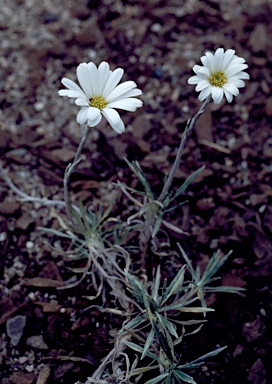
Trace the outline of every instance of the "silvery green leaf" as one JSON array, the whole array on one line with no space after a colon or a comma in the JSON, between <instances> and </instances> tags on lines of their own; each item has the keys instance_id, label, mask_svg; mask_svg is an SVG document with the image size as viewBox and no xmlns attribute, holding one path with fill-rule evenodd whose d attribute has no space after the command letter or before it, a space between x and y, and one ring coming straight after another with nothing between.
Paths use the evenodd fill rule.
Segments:
<instances>
[{"instance_id":1,"label":"silvery green leaf","mask_svg":"<svg viewBox=\"0 0 272 384\"><path fill-rule=\"evenodd\" d=\"M166 373L164 374L162 374L156 378L149 380L144 384L156 384L163 380L164 379L170 374Z\"/></svg>"},{"instance_id":2,"label":"silvery green leaf","mask_svg":"<svg viewBox=\"0 0 272 384\"><path fill-rule=\"evenodd\" d=\"M246 291L246 288L239 287L225 286L222 286L218 287L205 287L203 288L204 292L219 292L234 293L243 295L242 292Z\"/></svg>"},{"instance_id":3,"label":"silvery green leaf","mask_svg":"<svg viewBox=\"0 0 272 384\"><path fill-rule=\"evenodd\" d=\"M201 356L198 358L190 362L183 365L179 365L178 367L179 369L183 369L185 368L190 369L197 366L202 365L203 361L208 358L212 357L218 354L228 347L226 346L217 349L206 354Z\"/></svg>"},{"instance_id":4,"label":"silvery green leaf","mask_svg":"<svg viewBox=\"0 0 272 384\"><path fill-rule=\"evenodd\" d=\"M146 355L153 340L155 332L153 328L151 329L145 344L143 350L141 358L142 360Z\"/></svg>"},{"instance_id":5,"label":"silvery green leaf","mask_svg":"<svg viewBox=\"0 0 272 384\"><path fill-rule=\"evenodd\" d=\"M160 271L160 266L159 264L156 272L156 273L154 285L153 294L153 298L155 302L157 302L159 289L160 283L161 274Z\"/></svg>"},{"instance_id":6,"label":"silvery green leaf","mask_svg":"<svg viewBox=\"0 0 272 384\"><path fill-rule=\"evenodd\" d=\"M196 275L192 265L187 255L183 249L180 245L181 244L177 243L178 246L182 254L182 255L186 262L190 270L190 272L195 282L196 280Z\"/></svg>"},{"instance_id":7,"label":"silvery green leaf","mask_svg":"<svg viewBox=\"0 0 272 384\"><path fill-rule=\"evenodd\" d=\"M207 284L210 280L217 272L222 266L226 261L233 251L232 250L227 253L227 255L226 255L220 259L220 255L221 255L220 251L218 250L213 256L210 260L201 279L201 284L203 285Z\"/></svg>"},{"instance_id":8,"label":"silvery green leaf","mask_svg":"<svg viewBox=\"0 0 272 384\"><path fill-rule=\"evenodd\" d=\"M134 376L139 375L151 370L158 369L159 369L159 365L155 365L151 366L139 368L134 369L130 374L132 376Z\"/></svg>"},{"instance_id":9,"label":"silvery green leaf","mask_svg":"<svg viewBox=\"0 0 272 384\"><path fill-rule=\"evenodd\" d=\"M144 175L139 163L137 161L133 161L132 164L128 159L124 158L124 159L130 168L135 174L144 187L146 192L146 195L150 198L154 199L154 196L150 186L145 176Z\"/></svg>"},{"instance_id":10,"label":"silvery green leaf","mask_svg":"<svg viewBox=\"0 0 272 384\"><path fill-rule=\"evenodd\" d=\"M143 353L143 348L136 344L135 343L124 340L123 343L129 347L137 352ZM146 354L146 356L151 358L159 363L159 364L164 365L163 361L162 361L153 353L149 351Z\"/></svg>"},{"instance_id":11,"label":"silvery green leaf","mask_svg":"<svg viewBox=\"0 0 272 384\"><path fill-rule=\"evenodd\" d=\"M155 222L152 232L152 238L156 238L155 237L159 230L161 225L162 220L163 212L160 212L160 213Z\"/></svg>"},{"instance_id":12,"label":"silvery green leaf","mask_svg":"<svg viewBox=\"0 0 272 384\"><path fill-rule=\"evenodd\" d=\"M130 283L137 294L141 297L143 296L143 286L141 282L135 277L130 274L125 270L125 274L127 277Z\"/></svg>"},{"instance_id":13,"label":"silvery green leaf","mask_svg":"<svg viewBox=\"0 0 272 384\"><path fill-rule=\"evenodd\" d=\"M181 312L192 313L200 313L211 312L215 310L211 308L195 307L182 307L179 305L174 305L172 306L166 307L162 310L168 311L169 310L177 310Z\"/></svg>"},{"instance_id":14,"label":"silvery green leaf","mask_svg":"<svg viewBox=\"0 0 272 384\"><path fill-rule=\"evenodd\" d=\"M132 193L136 194L140 196L147 196L146 192L136 190L136 189L130 187L123 183L119 182L115 183L112 184L121 188L126 189Z\"/></svg>"},{"instance_id":15,"label":"silvery green leaf","mask_svg":"<svg viewBox=\"0 0 272 384\"><path fill-rule=\"evenodd\" d=\"M178 289L183 285L184 280L185 266L183 266L179 271L170 284L166 289L160 301L160 305L164 304L170 297L171 295L175 294Z\"/></svg>"},{"instance_id":16,"label":"silvery green leaf","mask_svg":"<svg viewBox=\"0 0 272 384\"><path fill-rule=\"evenodd\" d=\"M192 173L192 174L188 176L184 182L177 190L173 197L171 197L171 201L178 197L180 195L185 192L185 191L188 187L195 179L205 168L205 165L200 168Z\"/></svg>"},{"instance_id":17,"label":"silvery green leaf","mask_svg":"<svg viewBox=\"0 0 272 384\"><path fill-rule=\"evenodd\" d=\"M187 300L186 302L185 298L182 298L177 301L176 301L169 305L164 307L160 307L158 311L160 313L169 310L177 310L180 308L181 308L185 307L198 300L198 297L195 297L190 300Z\"/></svg>"},{"instance_id":18,"label":"silvery green leaf","mask_svg":"<svg viewBox=\"0 0 272 384\"><path fill-rule=\"evenodd\" d=\"M175 362L174 361L173 348L172 350L170 344L169 346L169 341L167 340L161 331L156 324L155 320L154 322L153 320L152 324L161 347L163 350L165 354L171 363Z\"/></svg>"},{"instance_id":19,"label":"silvery green leaf","mask_svg":"<svg viewBox=\"0 0 272 384\"><path fill-rule=\"evenodd\" d=\"M173 374L178 378L182 379L184 382L192 384L197 384L193 379L192 377L185 373L181 371L176 369L176 370L173 371Z\"/></svg>"},{"instance_id":20,"label":"silvery green leaf","mask_svg":"<svg viewBox=\"0 0 272 384\"><path fill-rule=\"evenodd\" d=\"M140 324L144 319L145 321L146 316L144 315L140 316L139 316L134 319L130 320L128 323L123 326L123 328L117 333L120 333L127 329L132 329L136 326Z\"/></svg>"},{"instance_id":21,"label":"silvery green leaf","mask_svg":"<svg viewBox=\"0 0 272 384\"><path fill-rule=\"evenodd\" d=\"M158 319L163 327L164 328L168 330L174 337L178 338L178 335L176 331L176 326L171 322L163 316L161 316L158 312L156 315Z\"/></svg>"}]
</instances>

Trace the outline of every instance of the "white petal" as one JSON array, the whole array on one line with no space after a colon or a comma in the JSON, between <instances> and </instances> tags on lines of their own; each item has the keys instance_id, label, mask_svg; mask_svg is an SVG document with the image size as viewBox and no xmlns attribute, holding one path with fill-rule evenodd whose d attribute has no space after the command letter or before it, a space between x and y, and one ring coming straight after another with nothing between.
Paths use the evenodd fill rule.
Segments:
<instances>
[{"instance_id":1,"label":"white petal","mask_svg":"<svg viewBox=\"0 0 272 384\"><path fill-rule=\"evenodd\" d=\"M84 63L81 63L77 68L76 73L77 71L77 76L78 80L88 99L90 98L92 94L91 79L88 69L88 64Z\"/></svg>"},{"instance_id":2,"label":"white petal","mask_svg":"<svg viewBox=\"0 0 272 384\"><path fill-rule=\"evenodd\" d=\"M201 81L204 79L202 79L198 76L193 76L191 77L187 80L188 84L197 84Z\"/></svg>"},{"instance_id":3,"label":"white petal","mask_svg":"<svg viewBox=\"0 0 272 384\"><path fill-rule=\"evenodd\" d=\"M217 68L216 61L214 57L214 55L209 52L207 52L206 55L209 65L208 68L209 68L211 73L213 73L217 71L218 70Z\"/></svg>"},{"instance_id":4,"label":"white petal","mask_svg":"<svg viewBox=\"0 0 272 384\"><path fill-rule=\"evenodd\" d=\"M143 105L143 103L141 100L134 98L127 98L119 100L112 102L110 102L107 106L107 108L116 108L132 112Z\"/></svg>"},{"instance_id":5,"label":"white petal","mask_svg":"<svg viewBox=\"0 0 272 384\"><path fill-rule=\"evenodd\" d=\"M93 107L89 107L87 111L87 115L88 125L92 127L98 124L97 121L100 122L101 118L101 111L97 108ZM99 117L100 115L100 119Z\"/></svg>"},{"instance_id":6,"label":"white petal","mask_svg":"<svg viewBox=\"0 0 272 384\"><path fill-rule=\"evenodd\" d=\"M99 79L98 84L98 95L102 95L105 87L105 85L109 77L111 72L109 68L109 64L107 62L103 62L99 65L98 70L98 75Z\"/></svg>"},{"instance_id":7,"label":"white petal","mask_svg":"<svg viewBox=\"0 0 272 384\"><path fill-rule=\"evenodd\" d=\"M221 87L225 90L226 90L236 96L239 94L239 90L238 89L235 85L228 83L225 84Z\"/></svg>"},{"instance_id":8,"label":"white petal","mask_svg":"<svg viewBox=\"0 0 272 384\"><path fill-rule=\"evenodd\" d=\"M204 66L210 69L211 70L209 61L207 57L205 56L207 55L203 56L202 55L201 59L200 59L203 65Z\"/></svg>"},{"instance_id":9,"label":"white petal","mask_svg":"<svg viewBox=\"0 0 272 384\"><path fill-rule=\"evenodd\" d=\"M106 84L102 95L101 96L105 98L110 94L119 82L123 76L124 70L120 68L118 68L115 70L110 74Z\"/></svg>"},{"instance_id":10,"label":"white petal","mask_svg":"<svg viewBox=\"0 0 272 384\"><path fill-rule=\"evenodd\" d=\"M78 98L75 100L75 104L79 106L85 107L89 107L89 103L87 99L86 98L82 99L84 98Z\"/></svg>"},{"instance_id":11,"label":"white petal","mask_svg":"<svg viewBox=\"0 0 272 384\"><path fill-rule=\"evenodd\" d=\"M248 65L244 64L236 64L232 65L232 64L226 68L225 71L225 75L228 77L233 76L237 74L247 68L248 68Z\"/></svg>"},{"instance_id":12,"label":"white petal","mask_svg":"<svg viewBox=\"0 0 272 384\"><path fill-rule=\"evenodd\" d=\"M212 89L212 97L214 101L215 104L219 104L221 101L223 97L223 89L221 87L213 86Z\"/></svg>"},{"instance_id":13,"label":"white petal","mask_svg":"<svg viewBox=\"0 0 272 384\"><path fill-rule=\"evenodd\" d=\"M228 91L225 89L224 88L224 93L226 97L226 98L229 103L232 102L233 98L233 94Z\"/></svg>"},{"instance_id":14,"label":"white petal","mask_svg":"<svg viewBox=\"0 0 272 384\"><path fill-rule=\"evenodd\" d=\"M207 56L202 56L200 59L205 68L207 68L210 73L213 73L214 72L209 60ZM199 67L202 68L204 67Z\"/></svg>"},{"instance_id":15,"label":"white petal","mask_svg":"<svg viewBox=\"0 0 272 384\"><path fill-rule=\"evenodd\" d=\"M224 55L224 58L222 66L222 71L226 71L225 70L232 60L234 56L235 52L235 51L230 49L226 51Z\"/></svg>"},{"instance_id":16,"label":"white petal","mask_svg":"<svg viewBox=\"0 0 272 384\"><path fill-rule=\"evenodd\" d=\"M83 93L82 89L73 81L67 78L62 78L61 82L62 82L63 85L67 88L71 90L75 90Z\"/></svg>"},{"instance_id":17,"label":"white petal","mask_svg":"<svg viewBox=\"0 0 272 384\"><path fill-rule=\"evenodd\" d=\"M62 89L63 90L59 90L58 93L59 96L68 96L68 91L70 90L66 90Z\"/></svg>"},{"instance_id":18,"label":"white petal","mask_svg":"<svg viewBox=\"0 0 272 384\"><path fill-rule=\"evenodd\" d=\"M222 48L218 48L215 53L216 65L219 71L221 70L224 58L224 49Z\"/></svg>"},{"instance_id":19,"label":"white petal","mask_svg":"<svg viewBox=\"0 0 272 384\"><path fill-rule=\"evenodd\" d=\"M75 90L62 90L58 91L58 93L60 96L67 96L73 98L86 98L86 95L81 91L82 92Z\"/></svg>"},{"instance_id":20,"label":"white petal","mask_svg":"<svg viewBox=\"0 0 272 384\"><path fill-rule=\"evenodd\" d=\"M198 92L205 88L209 87L210 86L211 86L210 82L207 80L201 80L196 87L195 91L196 90Z\"/></svg>"},{"instance_id":21,"label":"white petal","mask_svg":"<svg viewBox=\"0 0 272 384\"><path fill-rule=\"evenodd\" d=\"M237 64L241 64L245 63L245 59L237 56L235 55L234 55L232 60L231 63Z\"/></svg>"},{"instance_id":22,"label":"white petal","mask_svg":"<svg viewBox=\"0 0 272 384\"><path fill-rule=\"evenodd\" d=\"M122 94L122 98L127 98L141 95L142 93L142 91L140 89L136 88L137 89L133 89ZM115 101L116 100L117 102L117 99L113 100Z\"/></svg>"},{"instance_id":23,"label":"white petal","mask_svg":"<svg viewBox=\"0 0 272 384\"><path fill-rule=\"evenodd\" d=\"M110 102L114 100L118 100L123 97L121 96L125 93L137 87L136 83L133 81L127 81L115 87L114 89L111 93L107 95L106 100L106 101Z\"/></svg>"},{"instance_id":24,"label":"white petal","mask_svg":"<svg viewBox=\"0 0 272 384\"><path fill-rule=\"evenodd\" d=\"M203 101L211 94L212 90L212 86L209 87L204 89L200 92L198 99L199 97L199 100Z\"/></svg>"},{"instance_id":25,"label":"white petal","mask_svg":"<svg viewBox=\"0 0 272 384\"><path fill-rule=\"evenodd\" d=\"M203 66L195 65L193 68L193 70L197 75L203 79L204 79L210 76L211 74L210 70L209 68L204 66L203 68Z\"/></svg>"},{"instance_id":26,"label":"white petal","mask_svg":"<svg viewBox=\"0 0 272 384\"><path fill-rule=\"evenodd\" d=\"M241 88L245 86L245 82L243 80L239 79L234 76L235 77L232 77L228 78L227 83L228 84L232 84L238 88Z\"/></svg>"},{"instance_id":27,"label":"white petal","mask_svg":"<svg viewBox=\"0 0 272 384\"><path fill-rule=\"evenodd\" d=\"M88 125L91 127L93 127L99 124L102 118L102 114L100 112L99 115L97 115L96 119L88 120Z\"/></svg>"},{"instance_id":28,"label":"white petal","mask_svg":"<svg viewBox=\"0 0 272 384\"><path fill-rule=\"evenodd\" d=\"M90 62L86 65L88 65L88 70L91 86L91 96L100 96L99 93L99 83L98 70L96 66L93 62Z\"/></svg>"},{"instance_id":29,"label":"white petal","mask_svg":"<svg viewBox=\"0 0 272 384\"><path fill-rule=\"evenodd\" d=\"M206 67L200 67L197 72L197 75L204 79L205 79L209 78L211 74L210 70Z\"/></svg>"},{"instance_id":30,"label":"white petal","mask_svg":"<svg viewBox=\"0 0 272 384\"><path fill-rule=\"evenodd\" d=\"M77 115L77 119L76 117L77 122L81 125L86 123L87 121L87 112L88 108L86 107L82 107L84 108L81 108Z\"/></svg>"},{"instance_id":31,"label":"white petal","mask_svg":"<svg viewBox=\"0 0 272 384\"><path fill-rule=\"evenodd\" d=\"M246 80L250 79L250 78L249 74L245 72L242 72L236 75L241 79L245 79Z\"/></svg>"},{"instance_id":32,"label":"white petal","mask_svg":"<svg viewBox=\"0 0 272 384\"><path fill-rule=\"evenodd\" d=\"M124 124L119 115L118 112L113 109L105 107L102 111L102 113L105 117L111 126L117 133L121 133L124 132L125 129Z\"/></svg>"},{"instance_id":33,"label":"white petal","mask_svg":"<svg viewBox=\"0 0 272 384\"><path fill-rule=\"evenodd\" d=\"M196 88L196 92L202 91L202 89L206 88L211 86L210 82L207 80L202 80L197 84Z\"/></svg>"}]
</instances>

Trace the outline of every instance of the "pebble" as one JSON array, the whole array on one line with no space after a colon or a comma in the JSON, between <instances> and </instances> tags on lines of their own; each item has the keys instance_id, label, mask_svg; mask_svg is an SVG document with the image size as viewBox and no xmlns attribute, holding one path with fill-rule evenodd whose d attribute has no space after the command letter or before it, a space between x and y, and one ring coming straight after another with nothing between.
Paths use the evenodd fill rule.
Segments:
<instances>
[{"instance_id":1,"label":"pebble","mask_svg":"<svg viewBox=\"0 0 272 384\"><path fill-rule=\"evenodd\" d=\"M32 301L36 300L36 296L34 292L30 292L28 295L28 296Z\"/></svg>"},{"instance_id":2,"label":"pebble","mask_svg":"<svg viewBox=\"0 0 272 384\"><path fill-rule=\"evenodd\" d=\"M36 336L32 336L27 339L26 342L27 345L32 347L35 348L44 350L48 349L48 347L45 343L43 339L42 335L38 335Z\"/></svg>"},{"instance_id":3,"label":"pebble","mask_svg":"<svg viewBox=\"0 0 272 384\"><path fill-rule=\"evenodd\" d=\"M7 238L7 233L5 232L1 232L0 235L0 242L2 242L6 240Z\"/></svg>"},{"instance_id":4,"label":"pebble","mask_svg":"<svg viewBox=\"0 0 272 384\"><path fill-rule=\"evenodd\" d=\"M21 358L20 356L18 360L20 364L23 364L28 361L28 358L25 356L21 356Z\"/></svg>"},{"instance_id":5,"label":"pebble","mask_svg":"<svg viewBox=\"0 0 272 384\"><path fill-rule=\"evenodd\" d=\"M26 244L26 248L28 249L32 249L34 247L34 243L31 241L27 241Z\"/></svg>"},{"instance_id":6,"label":"pebble","mask_svg":"<svg viewBox=\"0 0 272 384\"><path fill-rule=\"evenodd\" d=\"M14 346L17 346L23 334L24 329L26 321L26 316L19 315L12 318L8 319L6 325L7 333L11 340L11 344Z\"/></svg>"},{"instance_id":7,"label":"pebble","mask_svg":"<svg viewBox=\"0 0 272 384\"><path fill-rule=\"evenodd\" d=\"M36 102L34 105L34 107L37 112L41 111L45 108L45 104L42 102Z\"/></svg>"},{"instance_id":8,"label":"pebble","mask_svg":"<svg viewBox=\"0 0 272 384\"><path fill-rule=\"evenodd\" d=\"M26 368L26 372L27 371L30 373L34 371L34 365L26 365L25 370Z\"/></svg>"}]
</instances>

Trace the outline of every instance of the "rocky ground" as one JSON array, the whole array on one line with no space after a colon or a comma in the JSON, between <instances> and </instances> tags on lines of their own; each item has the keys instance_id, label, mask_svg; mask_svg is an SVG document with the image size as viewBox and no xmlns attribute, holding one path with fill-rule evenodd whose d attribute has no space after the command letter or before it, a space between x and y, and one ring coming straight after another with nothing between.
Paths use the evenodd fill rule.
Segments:
<instances>
[{"instance_id":1,"label":"rocky ground","mask_svg":"<svg viewBox=\"0 0 272 384\"><path fill-rule=\"evenodd\" d=\"M85 157L71 178L71 188L75 199L80 197L95 208L100 200L106 206L113 198L112 182L119 180L135 186L135 179L123 159L138 160L155 190L159 190L162 177L170 170L186 120L201 107L193 87L186 83L192 72L192 67L207 50L214 51L219 47L236 49L237 55L245 58L249 66L250 81L232 103L210 104L198 123L187 144L175 182L176 187L194 170L205 164L206 169L186 193L187 204L171 217L172 222L188 235L170 233L172 243L180 242L195 263L204 264L218 247L224 252L233 249L233 254L222 272L222 283L247 288L245 297L223 294L210 299L215 312L208 316L209 321L198 334L186 339L184 350L190 360L219 346L228 345L228 349L193 374L198 383L233 384L237 383L272 384L271 362L272 354L271 304L272 288L271 272L272 262L272 132L271 128L272 102L271 90L272 84L272 0L228 0L210 1L188 0L43 0L1 0L0 23L1 45L0 68L0 149L1 163L16 186L29 195L62 200L62 180L65 168L74 157L83 129L75 121L77 109L73 102L57 96L62 76L74 79L78 63L108 61L112 68L121 67L126 71L123 80L135 80L143 93L144 107L134 113L122 113L127 128L124 134L118 135L103 121L92 133L83 153ZM88 282L69 290L56 289L69 275L65 261L43 242L59 245L56 238L42 233L39 227L58 228L57 210L36 204L20 202L0 177L0 239L1 303L0 307L1 347L1 384L62 383L68 384L86 380L112 346L109 328L119 327L115 319L96 310L82 312L91 303L83 296L89 294ZM124 203L119 195L116 216L122 212ZM154 264L154 258L150 258L150 269Z\"/></svg>"}]
</instances>

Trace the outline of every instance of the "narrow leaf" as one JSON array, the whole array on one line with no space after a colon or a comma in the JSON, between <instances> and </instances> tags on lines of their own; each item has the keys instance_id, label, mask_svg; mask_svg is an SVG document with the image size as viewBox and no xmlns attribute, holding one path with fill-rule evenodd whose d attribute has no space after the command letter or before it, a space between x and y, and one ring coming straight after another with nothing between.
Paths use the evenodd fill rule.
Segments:
<instances>
[{"instance_id":1,"label":"narrow leaf","mask_svg":"<svg viewBox=\"0 0 272 384\"><path fill-rule=\"evenodd\" d=\"M163 374L159 376L158 377L147 381L145 384L156 384L163 380L164 379L168 376L168 373L164 373L166 374Z\"/></svg>"},{"instance_id":2,"label":"narrow leaf","mask_svg":"<svg viewBox=\"0 0 272 384\"><path fill-rule=\"evenodd\" d=\"M153 328L152 328L149 334L145 344L143 350L141 358L141 360L145 357L153 340L155 332Z\"/></svg>"},{"instance_id":3,"label":"narrow leaf","mask_svg":"<svg viewBox=\"0 0 272 384\"><path fill-rule=\"evenodd\" d=\"M193 384L197 384L193 379L192 377L185 373L181 371L176 369L176 370L173 371L173 373L176 377L181 379L187 383Z\"/></svg>"}]
</instances>

